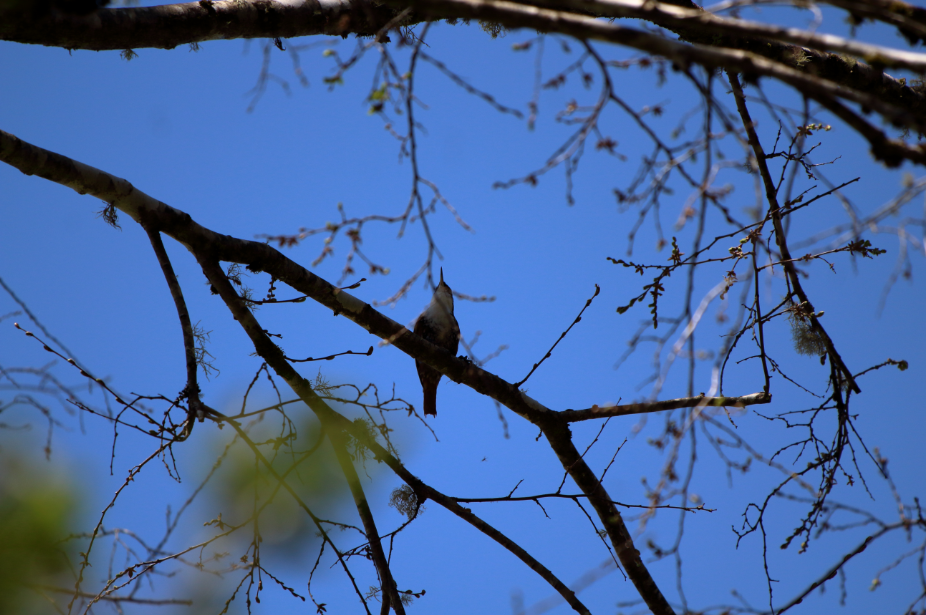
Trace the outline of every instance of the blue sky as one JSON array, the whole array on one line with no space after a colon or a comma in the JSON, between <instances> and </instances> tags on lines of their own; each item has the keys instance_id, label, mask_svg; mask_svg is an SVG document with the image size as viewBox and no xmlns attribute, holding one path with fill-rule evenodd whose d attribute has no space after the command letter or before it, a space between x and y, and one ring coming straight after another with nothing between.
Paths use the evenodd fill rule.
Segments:
<instances>
[{"instance_id":1,"label":"blue sky","mask_svg":"<svg viewBox=\"0 0 926 615\"><path fill-rule=\"evenodd\" d=\"M273 51L272 72L290 83L291 95L272 82L252 112L246 112L261 63L260 41L203 43L199 52L143 50L130 62L113 52L100 53L0 44L0 129L128 180L145 193L186 212L207 228L241 238L292 233L337 219L339 201L349 216L401 212L409 198L410 166L378 116L367 114L376 50L332 89L322 82L334 65L319 46L301 56L310 87L299 87L286 54ZM624 257L637 210L619 211L611 189L627 184L650 145L626 117L612 108L601 128L618 141L625 163L589 148L575 177L575 205L567 206L562 169L550 171L535 188L492 189L492 184L539 169L569 132L551 119L570 100L595 101L598 83L543 91L536 129L470 96L425 63L417 78L421 174L436 184L474 231L464 230L443 210L430 219L448 283L462 294L495 296L494 303L457 302L457 317L467 341L479 330L478 357L509 347L486 367L509 381L519 381L572 321L598 283L602 292L566 339L525 385L529 394L555 410L645 398L654 349L646 345L615 370L632 334L650 318L643 304L621 316L615 312L649 280L605 260ZM97 218L101 202L2 165L0 172L0 276L87 368L122 393L175 395L184 385L181 338L172 302L143 231L126 217L119 232ZM913 278L895 283L880 314L883 283L895 266L897 236L886 232L869 237L888 254L854 263L844 254L807 265L809 291L845 361L855 372L889 358L909 360L909 371L886 368L864 377L854 408L866 443L885 454L905 502L924 492L923 407L917 384L924 381L922 255L912 255ZM439 390L435 435L398 413L389 418L404 461L413 472L446 494L462 497L503 496L523 479L518 494L555 492L563 471L534 427L505 410L508 438L492 401L444 379ZM428 592L413 608L428 613L508 612L520 601L529 606L553 594L534 574L487 539L433 504L395 543L398 587ZM756 606L768 603L757 537L734 543L745 505L766 495L781 476L764 467L728 480L717 457L702 437L693 489L714 512L689 515L683 551L685 591L692 608L733 601L733 587ZM73 529L88 532L130 468L154 451L154 441L121 433L111 475L112 428L98 418L69 416L58 404L51 409L59 421L49 462L41 454L46 425L34 409L17 408L2 417L10 425L32 424L31 432L0 430L0 447L13 447L51 473L68 473L86 497ZM306 303L263 307L256 315L292 356L319 356L376 346L372 357L347 357L299 368L309 378L321 371L331 383L373 383L421 406L413 360L317 305ZM548 519L534 503L473 504L473 510L514 538L569 584L608 560L607 552L575 504L545 503ZM510 49L535 35L521 31L493 40L476 27L433 26L427 51L505 105L524 110L532 95L534 54ZM231 433L205 423L176 451L180 485L158 464L149 465L106 518L107 527L129 527L152 542L161 537L167 505L176 511L211 467ZM209 348L220 374L202 384L206 403L231 414L259 365L243 333L209 289L189 254L169 238L166 243L193 317L212 333ZM899 612L916 597L916 581L909 563L884 576L880 591L867 591L875 572L912 547L897 535L848 568L846 607L839 608L836 580L801 608L850 613ZM660 430L664 417L612 419L587 459L599 472L626 439L605 484L621 502L645 503L641 477L656 482L665 456L646 442ZM804 508L782 502L768 530L776 600L786 600L865 536L860 532L825 537L802 556L776 548L799 520ZM904 171L887 172L868 158L865 145L834 122L835 130L820 135L819 161L838 160L825 171L834 183L862 177L844 192L868 213L899 191ZM369 303L389 297L422 264L427 248L418 223L397 239L397 227L371 224L364 229L363 251L391 273L370 277L359 264L346 283L368 278L354 293ZM318 547L283 502L263 554L265 564L302 595ZM666 135L697 100L674 75L660 88L653 69L612 72L630 106L666 105L652 125ZM205 521L236 514L231 471L226 481L197 500L170 548L181 548L209 536ZM767 330L769 350L789 376L818 395L825 391L825 372L816 358L795 356L783 318ZM158 579L155 593L225 602L242 573L230 572L220 579L182 567L177 579ZM0 366L38 366L52 358L11 326L35 327L22 315L0 321ZM313 581L315 597L337 613L360 609L341 572L328 561ZM837 489L837 499L891 516L895 503L869 460L859 455L874 501L859 487ZM609 613L637 595L619 573L612 572L580 594L594 612ZM737 433L770 456L792 433L747 411L735 417ZM368 490L382 530L395 529L404 519L385 503L398 480L373 466ZM845 220L842 205L831 197L791 228L792 242ZM765 414L812 407L814 400L776 375L771 406L754 409ZM729 370L724 392L736 396L761 391L761 374L754 360ZM665 236L677 235L684 252L694 228L673 228L689 191L679 183L661 212ZM431 294L420 281L398 304L379 308L400 323L411 324ZM312 612L311 608L266 581L259 612ZM738 214L755 203L750 176L725 171L718 183L736 187L728 205ZM325 513L354 519L341 491L313 490L308 477L301 485ZM656 234L649 219L637 235L632 261L663 264L669 253L654 251ZM671 543L679 517L661 513L636 538ZM337 283L349 245L341 238L334 243L335 254L312 271ZM548 38L543 71L550 76L574 59ZM653 563L652 572L673 601L677 600L672 560ZM696 337L698 348L717 349L716 303ZM319 236L285 252L308 267L323 247ZM723 278L723 266L698 274L696 301ZM685 395L684 370L675 368L660 398ZM710 389L710 360L697 362L695 392ZM600 424L573 427L580 450L593 440ZM684 289L678 273L662 308L669 313ZM762 139L773 141L776 126L758 112ZM71 385L81 385L78 375L58 364L53 373ZM597 46L610 59L632 58L630 51ZM273 399L272 390L262 385L250 408ZM362 588L374 583L371 570L357 562ZM0 297L0 316L19 309L6 295ZM695 136L701 117L695 114L681 140ZM343 58L356 42L331 40ZM781 297L781 278L769 284L767 297ZM345 548L360 542L347 532L336 537ZM262 295L268 280L255 276L248 281ZM225 549L236 559L244 545L230 542ZM408 51L397 51L399 66L407 66ZM229 612L245 612L240 595Z\"/></svg>"}]
</instances>

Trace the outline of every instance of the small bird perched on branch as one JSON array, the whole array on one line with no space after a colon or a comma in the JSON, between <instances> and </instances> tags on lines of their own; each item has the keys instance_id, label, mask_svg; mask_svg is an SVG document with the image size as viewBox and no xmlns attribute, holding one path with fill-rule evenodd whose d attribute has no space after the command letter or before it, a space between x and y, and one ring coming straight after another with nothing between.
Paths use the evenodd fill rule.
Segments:
<instances>
[{"instance_id":1,"label":"small bird perched on branch","mask_svg":"<svg viewBox=\"0 0 926 615\"><path fill-rule=\"evenodd\" d=\"M434 344L443 348L455 355L458 348L460 332L458 324L453 313L453 298L451 288L444 282L442 268L440 282L435 290L429 305L419 317L414 327L414 333ZM423 409L425 415L436 415L436 400L437 388L442 374L429 366L416 360L416 366L423 391Z\"/></svg>"}]
</instances>

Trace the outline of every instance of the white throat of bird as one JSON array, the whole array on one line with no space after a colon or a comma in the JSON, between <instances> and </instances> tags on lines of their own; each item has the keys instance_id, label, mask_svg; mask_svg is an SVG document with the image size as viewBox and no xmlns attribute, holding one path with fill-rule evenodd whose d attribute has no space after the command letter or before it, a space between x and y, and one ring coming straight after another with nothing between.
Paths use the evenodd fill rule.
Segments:
<instances>
[{"instance_id":1,"label":"white throat of bird","mask_svg":"<svg viewBox=\"0 0 926 615\"><path fill-rule=\"evenodd\" d=\"M453 316L453 297L450 288L441 279L440 283L437 287L428 306L425 311L424 317L434 323L439 327L450 327Z\"/></svg>"}]
</instances>

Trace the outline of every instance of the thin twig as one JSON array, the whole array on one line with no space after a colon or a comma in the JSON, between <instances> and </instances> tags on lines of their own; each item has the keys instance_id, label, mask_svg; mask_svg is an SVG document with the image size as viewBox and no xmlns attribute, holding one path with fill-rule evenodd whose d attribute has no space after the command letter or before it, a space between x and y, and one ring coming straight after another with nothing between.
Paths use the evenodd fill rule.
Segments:
<instances>
[{"instance_id":1,"label":"thin twig","mask_svg":"<svg viewBox=\"0 0 926 615\"><path fill-rule=\"evenodd\" d=\"M516 387L520 388L544 361L551 356L552 352L559 343L569 332L574 325L580 322L582 314L591 304L595 297L597 297L600 292L600 288L596 283L595 287L595 291L592 297L588 299L579 314L569 326L559 337L539 362L535 363L530 371L522 380L515 384Z\"/></svg>"}]
</instances>

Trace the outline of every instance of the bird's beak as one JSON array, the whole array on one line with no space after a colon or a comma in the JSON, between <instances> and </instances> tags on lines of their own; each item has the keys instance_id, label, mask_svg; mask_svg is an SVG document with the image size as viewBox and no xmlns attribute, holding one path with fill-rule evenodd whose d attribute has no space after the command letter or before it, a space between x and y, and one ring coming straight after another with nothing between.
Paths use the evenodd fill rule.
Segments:
<instances>
[{"instance_id":1,"label":"bird's beak","mask_svg":"<svg viewBox=\"0 0 926 615\"><path fill-rule=\"evenodd\" d=\"M443 284L444 282L443 277L442 266L440 269L440 283Z\"/></svg>"}]
</instances>

